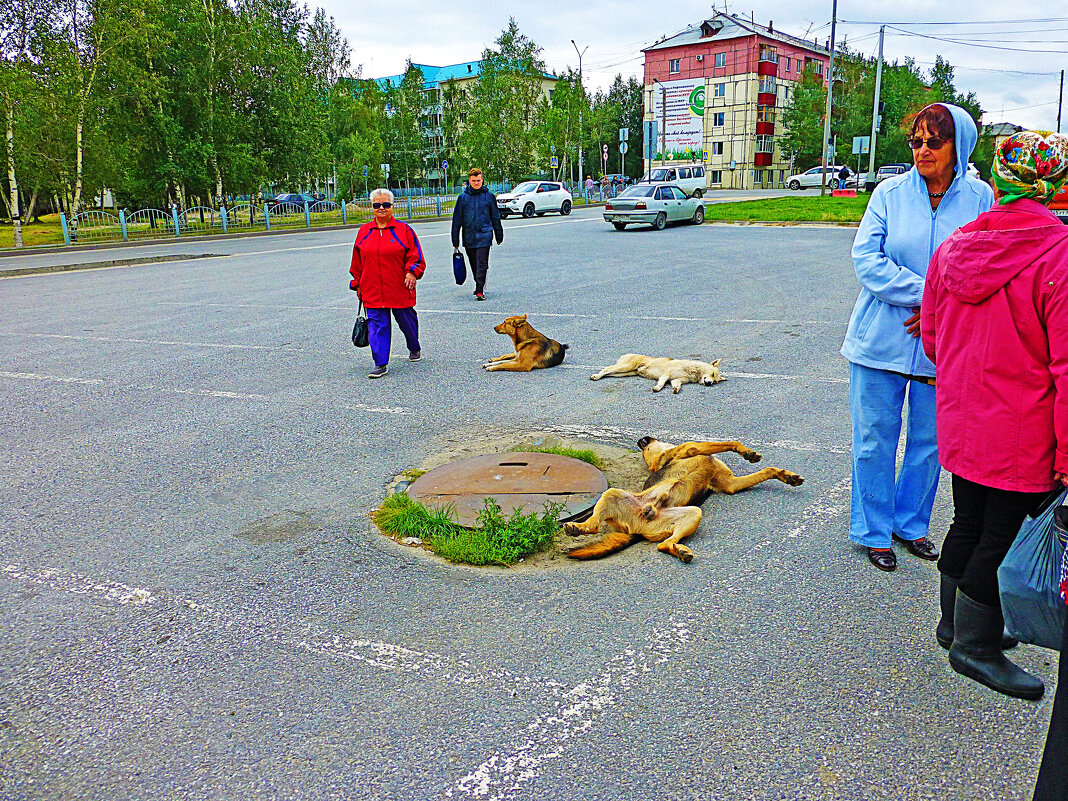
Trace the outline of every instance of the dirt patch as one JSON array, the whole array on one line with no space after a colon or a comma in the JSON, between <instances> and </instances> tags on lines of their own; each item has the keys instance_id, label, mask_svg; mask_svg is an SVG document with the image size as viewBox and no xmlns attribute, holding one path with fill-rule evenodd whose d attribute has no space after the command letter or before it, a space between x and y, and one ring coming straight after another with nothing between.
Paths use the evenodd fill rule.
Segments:
<instances>
[{"instance_id":1,"label":"dirt patch","mask_svg":"<svg viewBox=\"0 0 1068 801\"><path fill-rule=\"evenodd\" d=\"M326 524L318 520L309 512L287 510L258 520L234 533L235 537L254 543L265 543L282 542L298 536L322 529Z\"/></svg>"},{"instance_id":2,"label":"dirt patch","mask_svg":"<svg viewBox=\"0 0 1068 801\"><path fill-rule=\"evenodd\" d=\"M439 450L419 464L400 473L387 486L387 493L405 490L414 477L439 466L474 456L544 447L566 447L592 450L601 461L601 468L610 486L633 491L641 488L650 473L638 449L602 443L583 438L542 433L518 432L491 437L478 436L443 444ZM577 544L574 538L558 532L552 547L527 557L509 568L480 567L472 570L506 570L510 572L550 568L589 567L598 564L610 564L614 567L642 561L652 555L658 555L654 544L641 541L615 554L595 562L582 562L568 558L562 550ZM424 554L433 561L442 561L414 539L396 544Z\"/></svg>"}]
</instances>

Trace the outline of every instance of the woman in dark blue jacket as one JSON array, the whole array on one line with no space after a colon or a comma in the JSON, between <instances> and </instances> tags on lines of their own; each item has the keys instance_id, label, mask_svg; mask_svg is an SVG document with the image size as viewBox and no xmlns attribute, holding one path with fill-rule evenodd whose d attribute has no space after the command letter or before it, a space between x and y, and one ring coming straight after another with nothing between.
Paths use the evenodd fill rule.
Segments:
<instances>
[{"instance_id":1,"label":"woman in dark blue jacket","mask_svg":"<svg viewBox=\"0 0 1068 801\"><path fill-rule=\"evenodd\" d=\"M480 301L485 300L484 290L488 269L489 252L495 236L497 244L503 243L504 233L495 197L484 185L484 178L481 169L474 168L469 171L469 182L463 193L458 196L452 218L451 238L455 251L459 252L461 228L463 245L470 263L475 282L474 296Z\"/></svg>"}]
</instances>

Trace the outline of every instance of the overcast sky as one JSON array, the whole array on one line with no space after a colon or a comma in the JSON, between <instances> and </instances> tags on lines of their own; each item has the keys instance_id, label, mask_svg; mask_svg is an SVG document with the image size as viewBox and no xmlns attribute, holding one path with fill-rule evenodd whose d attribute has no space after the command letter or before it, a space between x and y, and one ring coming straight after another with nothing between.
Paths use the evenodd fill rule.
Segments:
<instances>
[{"instance_id":1,"label":"overcast sky","mask_svg":"<svg viewBox=\"0 0 1068 801\"><path fill-rule=\"evenodd\" d=\"M353 65L362 65L362 76L370 78L399 73L407 60L440 66L478 59L514 15L522 32L540 45L550 72L579 66L572 39L586 50L581 64L587 85L604 88L616 74L641 76L641 48L712 15L712 3L695 0L676 0L665 5L647 0L543 0L539 4L474 0L399 0L371 3L342 0L307 0L333 16L352 47ZM864 0L840 0L836 40L845 39L852 49L875 55L879 22L907 31L887 30L884 52L887 61L911 56L925 70L939 53L956 67L955 84L960 92L975 91L985 112L983 123L1006 121L1032 128L1055 129L1060 70L1068 68L1068 6L1034 0L998 3L981 0ZM788 3L752 0L728 3L730 10L790 34L829 37L832 0L792 0ZM1068 132L1068 106L1062 113L1062 131ZM923 37L931 36L975 44L961 44Z\"/></svg>"}]
</instances>

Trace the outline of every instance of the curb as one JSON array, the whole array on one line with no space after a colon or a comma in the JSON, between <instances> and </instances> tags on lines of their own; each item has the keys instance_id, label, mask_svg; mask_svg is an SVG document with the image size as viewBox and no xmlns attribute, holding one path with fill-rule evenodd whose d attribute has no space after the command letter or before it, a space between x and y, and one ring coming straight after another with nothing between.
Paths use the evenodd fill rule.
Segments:
<instances>
[{"instance_id":1,"label":"curb","mask_svg":"<svg viewBox=\"0 0 1068 801\"><path fill-rule=\"evenodd\" d=\"M231 254L222 254L205 253L201 254L167 254L157 256L107 260L103 261L21 268L5 269L0 266L0 279L20 277L32 275L118 267L123 267L146 264L214 258L228 258Z\"/></svg>"},{"instance_id":2,"label":"curb","mask_svg":"<svg viewBox=\"0 0 1068 801\"><path fill-rule=\"evenodd\" d=\"M123 242L97 243L78 245L46 245L18 248L0 248L0 259L38 254L48 254L122 248L142 247L148 245L167 245L191 242L220 241L268 236L281 236L301 233L357 229L367 220L359 223L345 224L330 226L315 226L308 228L301 227L268 231L257 231L181 236ZM411 224L452 220L450 214L441 216L421 217L411 219L395 218L401 221ZM603 201L574 207L576 210L580 208L591 208L603 206Z\"/></svg>"},{"instance_id":3,"label":"curb","mask_svg":"<svg viewBox=\"0 0 1068 801\"><path fill-rule=\"evenodd\" d=\"M859 228L859 222L818 221L814 220L804 221L775 221L743 220L739 221L731 220L705 220L706 225L758 226L767 227L820 227L843 228Z\"/></svg>"}]
</instances>

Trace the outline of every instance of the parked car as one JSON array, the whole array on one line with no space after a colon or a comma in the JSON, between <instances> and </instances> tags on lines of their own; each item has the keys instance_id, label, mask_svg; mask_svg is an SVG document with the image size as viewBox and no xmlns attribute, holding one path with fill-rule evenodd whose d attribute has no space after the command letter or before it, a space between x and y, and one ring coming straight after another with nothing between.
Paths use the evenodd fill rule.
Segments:
<instances>
[{"instance_id":1,"label":"parked car","mask_svg":"<svg viewBox=\"0 0 1068 801\"><path fill-rule=\"evenodd\" d=\"M785 181L785 185L791 190L796 190L813 187L820 187L822 183L821 176L821 167L817 166L806 171L788 176ZM838 188L838 174L842 169L842 165L824 167L827 174L826 184L828 188L834 189Z\"/></svg>"},{"instance_id":2,"label":"parked car","mask_svg":"<svg viewBox=\"0 0 1068 801\"><path fill-rule=\"evenodd\" d=\"M525 217L541 216L548 212L558 212L562 215L570 215L572 208L572 195L561 183L549 181L528 181L518 185L510 191L496 196L498 209L502 219L512 214L521 214Z\"/></svg>"},{"instance_id":3,"label":"parked car","mask_svg":"<svg viewBox=\"0 0 1068 801\"><path fill-rule=\"evenodd\" d=\"M1053 212L1063 223L1068 224L1068 184L1066 184L1055 196L1049 207Z\"/></svg>"},{"instance_id":4,"label":"parked car","mask_svg":"<svg viewBox=\"0 0 1068 801\"><path fill-rule=\"evenodd\" d=\"M682 187L674 184L659 184L639 183L626 189L616 198L609 200L605 205L603 215L605 221L611 223L617 231L622 231L630 224L650 224L657 230L663 230L669 222L685 221L700 224L704 222L705 214L704 203L700 198L686 195Z\"/></svg>"},{"instance_id":5,"label":"parked car","mask_svg":"<svg viewBox=\"0 0 1068 801\"><path fill-rule=\"evenodd\" d=\"M669 183L681 188L689 197L702 197L707 187L707 180L704 165L695 164L691 165L665 166L652 168L638 183Z\"/></svg>"},{"instance_id":6,"label":"parked car","mask_svg":"<svg viewBox=\"0 0 1068 801\"><path fill-rule=\"evenodd\" d=\"M880 166L876 172L876 184L892 176L903 174L909 170L912 165L901 163L891 163Z\"/></svg>"},{"instance_id":7,"label":"parked car","mask_svg":"<svg viewBox=\"0 0 1068 801\"><path fill-rule=\"evenodd\" d=\"M277 205L288 204L294 204L302 208L305 202L310 206L317 202L311 194L303 193L283 193L276 196L273 203Z\"/></svg>"}]
</instances>

